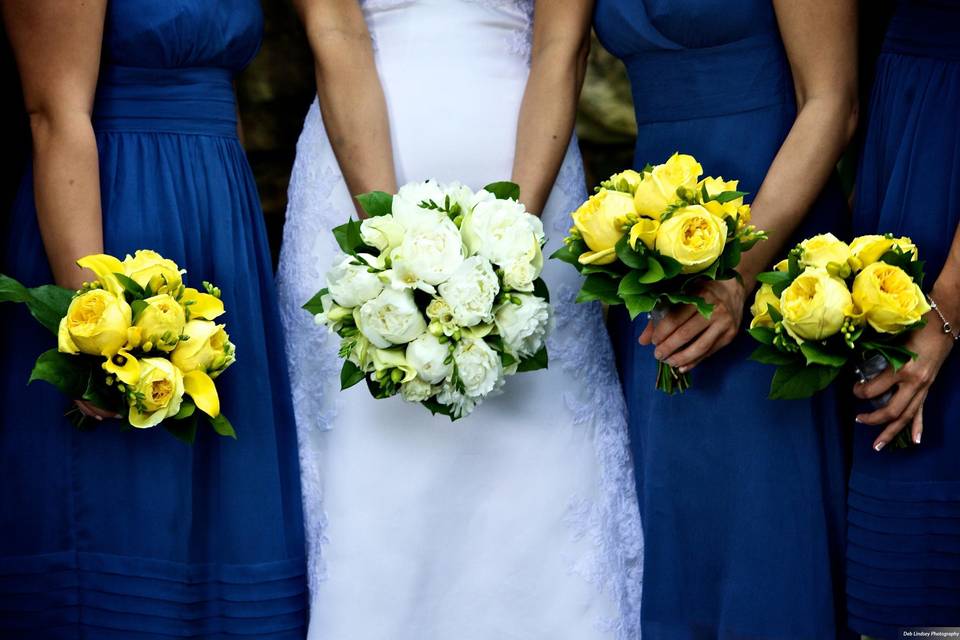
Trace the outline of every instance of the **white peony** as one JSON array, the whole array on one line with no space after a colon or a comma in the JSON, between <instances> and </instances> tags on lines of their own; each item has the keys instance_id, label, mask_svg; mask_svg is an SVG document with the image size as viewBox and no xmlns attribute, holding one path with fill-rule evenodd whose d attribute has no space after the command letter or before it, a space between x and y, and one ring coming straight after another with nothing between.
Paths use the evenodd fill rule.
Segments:
<instances>
[{"instance_id":1,"label":"white peony","mask_svg":"<svg viewBox=\"0 0 960 640\"><path fill-rule=\"evenodd\" d=\"M443 190L446 196L450 198L451 204L456 204L460 206L460 213L465 215L472 211L477 204L485 201L495 199L495 195L485 190L479 191L475 193L468 187L458 182L454 182L443 186Z\"/></svg>"},{"instance_id":2,"label":"white peony","mask_svg":"<svg viewBox=\"0 0 960 640\"><path fill-rule=\"evenodd\" d=\"M541 298L526 294L515 295L520 301L520 305L509 302L502 305L495 314L497 328L507 350L521 358L531 357L543 347L551 325L551 306Z\"/></svg>"},{"instance_id":3,"label":"white peony","mask_svg":"<svg viewBox=\"0 0 960 640\"><path fill-rule=\"evenodd\" d=\"M467 416L475 409L479 402L479 399L471 398L456 390L450 383L443 385L437 395L436 399L439 403L450 407L454 418L461 418Z\"/></svg>"},{"instance_id":4,"label":"white peony","mask_svg":"<svg viewBox=\"0 0 960 640\"><path fill-rule=\"evenodd\" d=\"M429 399L437 393L437 388L421 379L417 377L403 384L400 389L401 397L408 402L418 403L423 402Z\"/></svg>"},{"instance_id":5,"label":"white peony","mask_svg":"<svg viewBox=\"0 0 960 640\"><path fill-rule=\"evenodd\" d=\"M462 223L461 230L469 255L479 254L500 267L515 261L535 262L543 238L542 221L526 212L522 204L512 200L493 199L478 203Z\"/></svg>"},{"instance_id":6,"label":"white peony","mask_svg":"<svg viewBox=\"0 0 960 640\"><path fill-rule=\"evenodd\" d=\"M457 343L453 354L464 395L473 398L481 398L489 394L497 388L501 382L503 377L501 358L483 339L466 338Z\"/></svg>"},{"instance_id":7,"label":"white peony","mask_svg":"<svg viewBox=\"0 0 960 640\"><path fill-rule=\"evenodd\" d=\"M448 280L439 287L440 294L449 306L454 320L458 325L467 327L491 320L493 303L499 291L499 281L489 261L479 256L474 256L464 261Z\"/></svg>"},{"instance_id":8,"label":"white peony","mask_svg":"<svg viewBox=\"0 0 960 640\"><path fill-rule=\"evenodd\" d=\"M416 371L419 377L430 384L439 384L452 373L453 367L452 362L447 361L450 354L449 343L441 343L437 337L427 331L408 344L406 348L406 360Z\"/></svg>"},{"instance_id":9,"label":"white peony","mask_svg":"<svg viewBox=\"0 0 960 640\"><path fill-rule=\"evenodd\" d=\"M503 265L503 282L506 289L523 292L532 292L534 289L534 281L539 277L541 269L536 265L527 260L517 260Z\"/></svg>"},{"instance_id":10,"label":"white peony","mask_svg":"<svg viewBox=\"0 0 960 640\"><path fill-rule=\"evenodd\" d=\"M408 290L402 291L388 288L382 291L379 296L365 303L354 311L354 319L359 330L374 346L383 349L396 345L406 344L421 335L426 329L426 323L414 300L413 293Z\"/></svg>"},{"instance_id":11,"label":"white peony","mask_svg":"<svg viewBox=\"0 0 960 640\"><path fill-rule=\"evenodd\" d=\"M377 274L370 272L368 266L356 263L356 259L352 257L346 257L327 273L327 288L332 298L338 305L348 308L354 308L378 296L384 288Z\"/></svg>"},{"instance_id":12,"label":"white peony","mask_svg":"<svg viewBox=\"0 0 960 640\"><path fill-rule=\"evenodd\" d=\"M386 254L402 243L404 236L404 228L391 214L366 219L361 222L360 234L364 243L379 250L382 254Z\"/></svg>"},{"instance_id":13,"label":"white peony","mask_svg":"<svg viewBox=\"0 0 960 640\"><path fill-rule=\"evenodd\" d=\"M430 291L432 287L446 281L460 266L464 259L462 242L459 231L454 223L445 216L436 216L432 224L408 229L401 245L394 250L391 255L394 286L419 288Z\"/></svg>"},{"instance_id":14,"label":"white peony","mask_svg":"<svg viewBox=\"0 0 960 640\"><path fill-rule=\"evenodd\" d=\"M422 203L431 201L442 207L444 203L446 194L436 182L431 180L417 183L411 183L404 185L394 197L392 207L392 214L395 220L408 230L429 223L431 219L444 215L421 207Z\"/></svg>"}]
</instances>

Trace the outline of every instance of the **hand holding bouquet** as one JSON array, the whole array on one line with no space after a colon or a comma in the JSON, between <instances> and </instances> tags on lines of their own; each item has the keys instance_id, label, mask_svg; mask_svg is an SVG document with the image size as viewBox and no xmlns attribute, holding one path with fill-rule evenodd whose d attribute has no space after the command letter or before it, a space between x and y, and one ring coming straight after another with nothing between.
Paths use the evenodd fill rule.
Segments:
<instances>
[{"instance_id":1,"label":"hand holding bouquet","mask_svg":"<svg viewBox=\"0 0 960 640\"><path fill-rule=\"evenodd\" d=\"M506 376L547 367L546 338L551 320L547 289L542 279L544 233L541 221L518 202L519 190L513 183L495 183L476 193L461 184L442 185L430 181L403 186L396 195L375 192L359 196L358 200L369 217L361 222L351 220L333 231L343 254L327 276L327 286L303 307L341 338L341 385L344 390L364 380L377 400L399 394L405 401L424 404L431 412L457 419L468 415L481 401L504 386Z\"/></svg>"},{"instance_id":2,"label":"hand holding bouquet","mask_svg":"<svg viewBox=\"0 0 960 640\"><path fill-rule=\"evenodd\" d=\"M709 177L701 179L702 167L692 156L676 153L662 165L648 166L640 172L630 170L611 176L573 215L573 227L564 247L551 256L574 265L585 278L578 298L580 302L597 300L610 305L625 305L632 319L645 312L653 312L655 319L666 312L670 305L692 304L708 319L714 308L695 292L703 280L722 280L738 277L736 270L741 254L766 236L750 224L750 205L743 202L744 193L737 190L738 181ZM690 385L687 376L661 362L656 387L668 393L681 392Z\"/></svg>"},{"instance_id":3,"label":"hand holding bouquet","mask_svg":"<svg viewBox=\"0 0 960 640\"><path fill-rule=\"evenodd\" d=\"M235 437L235 433L227 418L220 413L219 396L213 380L234 362L236 354L223 325L212 322L225 312L218 288L205 282L205 293L183 285L183 272L174 262L146 249L122 261L110 255L90 255L79 260L77 264L94 272L98 279L76 292L51 285L28 289L9 277L0 276L0 301L25 303L36 319L57 336L58 346L40 355L29 379L48 381L72 399L82 399L103 410L125 416L124 427L144 429L160 425L184 441L193 442L198 424L195 409L200 409L218 434Z\"/></svg>"}]
</instances>

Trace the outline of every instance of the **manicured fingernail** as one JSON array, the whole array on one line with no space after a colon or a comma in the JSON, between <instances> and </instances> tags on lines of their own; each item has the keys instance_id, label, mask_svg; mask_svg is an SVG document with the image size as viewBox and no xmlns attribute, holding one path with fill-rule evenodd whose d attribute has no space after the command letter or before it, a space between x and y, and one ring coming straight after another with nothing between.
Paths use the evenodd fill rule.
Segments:
<instances>
[{"instance_id":1,"label":"manicured fingernail","mask_svg":"<svg viewBox=\"0 0 960 640\"><path fill-rule=\"evenodd\" d=\"M684 366L679 368L680 373L683 374L687 373L689 371L689 367L688 366Z\"/></svg>"},{"instance_id":2,"label":"manicured fingernail","mask_svg":"<svg viewBox=\"0 0 960 640\"><path fill-rule=\"evenodd\" d=\"M914 441L916 445L921 443L921 437L922 433L918 433L915 437Z\"/></svg>"},{"instance_id":3,"label":"manicured fingernail","mask_svg":"<svg viewBox=\"0 0 960 640\"><path fill-rule=\"evenodd\" d=\"M101 421L102 423L103 418L101 416L97 415L95 416L94 416L97 421Z\"/></svg>"},{"instance_id":4,"label":"manicured fingernail","mask_svg":"<svg viewBox=\"0 0 960 640\"><path fill-rule=\"evenodd\" d=\"M655 351L654 355L657 360L661 360L662 356L662 353L659 351Z\"/></svg>"},{"instance_id":5,"label":"manicured fingernail","mask_svg":"<svg viewBox=\"0 0 960 640\"><path fill-rule=\"evenodd\" d=\"M878 452L881 451L884 447L886 443L881 441L877 442L874 446L874 450Z\"/></svg>"},{"instance_id":6,"label":"manicured fingernail","mask_svg":"<svg viewBox=\"0 0 960 640\"><path fill-rule=\"evenodd\" d=\"M860 416L856 416L858 417L855 417L855 422L859 424L863 424L864 423Z\"/></svg>"}]
</instances>

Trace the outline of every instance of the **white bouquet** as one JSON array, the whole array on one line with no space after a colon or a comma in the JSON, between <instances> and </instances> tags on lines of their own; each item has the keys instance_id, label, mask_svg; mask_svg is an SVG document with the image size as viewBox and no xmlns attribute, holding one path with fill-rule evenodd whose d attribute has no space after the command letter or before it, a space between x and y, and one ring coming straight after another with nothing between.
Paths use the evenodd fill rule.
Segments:
<instances>
[{"instance_id":1,"label":"white bouquet","mask_svg":"<svg viewBox=\"0 0 960 640\"><path fill-rule=\"evenodd\" d=\"M542 279L544 234L542 223L518 201L519 187L509 182L493 183L476 193L459 183L444 185L429 181L404 185L395 196L377 191L357 197L368 217L361 222L354 220L332 230L343 253L327 275L327 285L303 307L341 338L341 388L346 389L365 379L372 395L378 400L400 394L404 400L423 404L433 413L456 419L469 415L482 400L501 389L508 375L547 368L546 338L552 324L547 287Z\"/></svg>"}]
</instances>

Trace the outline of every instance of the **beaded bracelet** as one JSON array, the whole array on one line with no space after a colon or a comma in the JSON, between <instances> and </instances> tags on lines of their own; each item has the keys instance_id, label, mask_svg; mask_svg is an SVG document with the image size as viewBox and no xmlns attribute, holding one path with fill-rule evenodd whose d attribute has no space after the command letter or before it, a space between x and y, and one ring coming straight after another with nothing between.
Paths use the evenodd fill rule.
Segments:
<instances>
[{"instance_id":1,"label":"beaded bracelet","mask_svg":"<svg viewBox=\"0 0 960 640\"><path fill-rule=\"evenodd\" d=\"M942 322L942 331L944 334L948 334L952 337L954 341L960 340L960 331L956 332L955 333L951 324L940 310L934 299L928 295L927 298L931 308L935 312Z\"/></svg>"}]
</instances>

